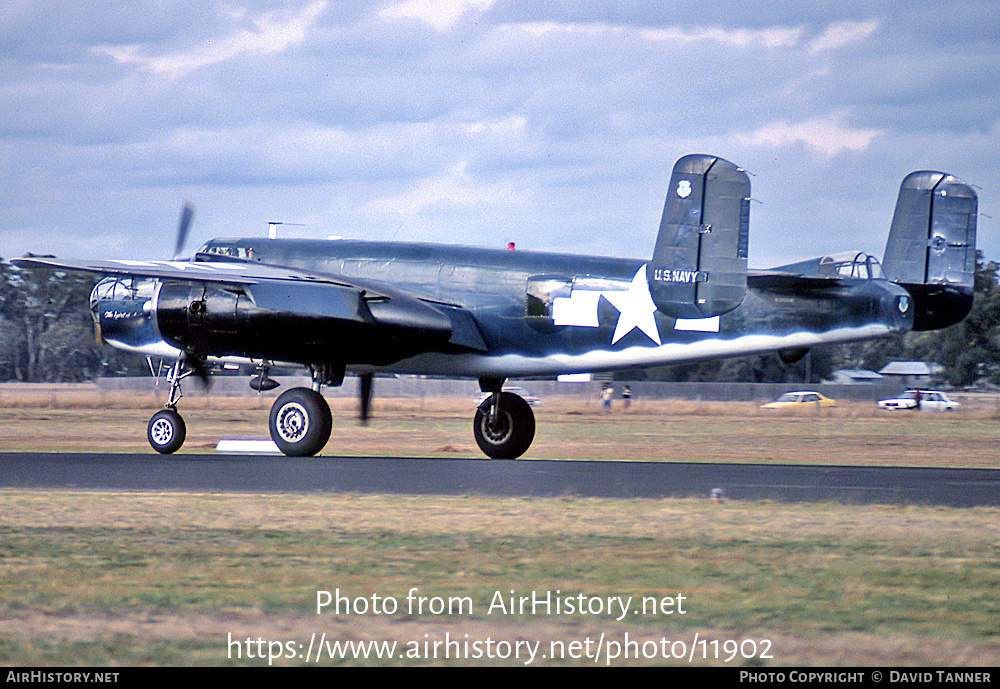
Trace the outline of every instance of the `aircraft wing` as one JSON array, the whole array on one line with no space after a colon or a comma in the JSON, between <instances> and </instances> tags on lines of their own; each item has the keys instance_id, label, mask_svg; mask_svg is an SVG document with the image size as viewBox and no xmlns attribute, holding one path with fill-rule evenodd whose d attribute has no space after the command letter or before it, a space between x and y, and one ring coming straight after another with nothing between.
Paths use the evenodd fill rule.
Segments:
<instances>
[{"instance_id":1,"label":"aircraft wing","mask_svg":"<svg viewBox=\"0 0 1000 689\"><path fill-rule=\"evenodd\" d=\"M345 286L354 286L354 281L331 275L283 268L264 264L236 261L199 262L185 261L93 260L62 259L51 256L36 256L30 254L22 258L14 259L10 262L17 266L55 269L99 274L144 277L163 279L239 285L250 285L266 280L286 280L320 282Z\"/></svg>"},{"instance_id":2,"label":"aircraft wing","mask_svg":"<svg viewBox=\"0 0 1000 689\"><path fill-rule=\"evenodd\" d=\"M220 288L245 293L259 309L292 315L299 313L305 318L326 318L345 322L399 328L434 334L435 338L464 349L482 352L487 348L473 315L459 304L447 304L420 297L383 282L243 261L205 261L81 260L29 255L12 261L17 266L93 273L102 275L139 277L213 285Z\"/></svg>"}]
</instances>

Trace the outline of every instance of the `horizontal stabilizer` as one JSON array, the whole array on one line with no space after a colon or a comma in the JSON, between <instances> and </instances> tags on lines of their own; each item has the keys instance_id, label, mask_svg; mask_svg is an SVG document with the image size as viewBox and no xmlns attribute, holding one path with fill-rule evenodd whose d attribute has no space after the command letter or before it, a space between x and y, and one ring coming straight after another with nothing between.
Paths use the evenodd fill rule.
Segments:
<instances>
[{"instance_id":1,"label":"horizontal stabilizer","mask_svg":"<svg viewBox=\"0 0 1000 689\"><path fill-rule=\"evenodd\" d=\"M749 178L744 171L725 159L706 155L694 154L681 157L674 166L654 252L647 275L652 298L659 311L676 318L704 318L720 315L735 309L742 301L746 292L750 188Z\"/></svg>"}]
</instances>

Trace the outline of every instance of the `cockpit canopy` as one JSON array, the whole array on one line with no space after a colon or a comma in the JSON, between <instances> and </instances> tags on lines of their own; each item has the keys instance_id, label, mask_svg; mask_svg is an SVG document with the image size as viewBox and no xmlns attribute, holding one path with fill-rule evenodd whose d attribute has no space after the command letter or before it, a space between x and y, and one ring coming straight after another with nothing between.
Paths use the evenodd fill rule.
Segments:
<instances>
[{"instance_id":1,"label":"cockpit canopy","mask_svg":"<svg viewBox=\"0 0 1000 689\"><path fill-rule=\"evenodd\" d=\"M198 251L196 255L198 258L209 259L219 258L223 259L254 260L254 251L253 247L247 239L213 239L202 246Z\"/></svg>"},{"instance_id":2,"label":"cockpit canopy","mask_svg":"<svg viewBox=\"0 0 1000 689\"><path fill-rule=\"evenodd\" d=\"M834 254L822 257L819 261L819 272L821 276L848 278L867 280L868 279L880 279L884 277L880 262L873 256L860 252L851 251Z\"/></svg>"},{"instance_id":3,"label":"cockpit canopy","mask_svg":"<svg viewBox=\"0 0 1000 689\"><path fill-rule=\"evenodd\" d=\"M880 262L875 257L859 251L849 251L823 256L818 258L778 267L772 270L808 277L842 278L863 280L884 279L884 275Z\"/></svg>"}]
</instances>

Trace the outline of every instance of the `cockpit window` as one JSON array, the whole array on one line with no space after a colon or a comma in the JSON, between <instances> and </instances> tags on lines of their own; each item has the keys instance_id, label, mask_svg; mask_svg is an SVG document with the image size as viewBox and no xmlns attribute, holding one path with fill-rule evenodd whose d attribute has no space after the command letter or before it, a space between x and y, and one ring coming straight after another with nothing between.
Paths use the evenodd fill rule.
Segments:
<instances>
[{"instance_id":1,"label":"cockpit window","mask_svg":"<svg viewBox=\"0 0 1000 689\"><path fill-rule=\"evenodd\" d=\"M884 277L880 263L875 257L861 252L849 252L822 257L819 266L819 273L824 276L865 280L880 279Z\"/></svg>"},{"instance_id":2,"label":"cockpit window","mask_svg":"<svg viewBox=\"0 0 1000 689\"><path fill-rule=\"evenodd\" d=\"M242 246L231 242L213 241L204 245L197 253L242 260L253 260L254 256L254 251L252 247Z\"/></svg>"}]
</instances>

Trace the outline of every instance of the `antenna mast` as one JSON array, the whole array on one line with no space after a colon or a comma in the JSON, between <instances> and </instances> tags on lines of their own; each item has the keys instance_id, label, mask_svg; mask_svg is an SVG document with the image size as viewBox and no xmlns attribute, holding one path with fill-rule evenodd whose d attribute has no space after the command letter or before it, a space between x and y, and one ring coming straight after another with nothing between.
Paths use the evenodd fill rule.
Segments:
<instances>
[{"instance_id":1,"label":"antenna mast","mask_svg":"<svg viewBox=\"0 0 1000 689\"><path fill-rule=\"evenodd\" d=\"M302 223L292 223L277 221L268 221L268 239L277 239L277 230L278 226L282 225L303 226L306 224Z\"/></svg>"}]
</instances>

